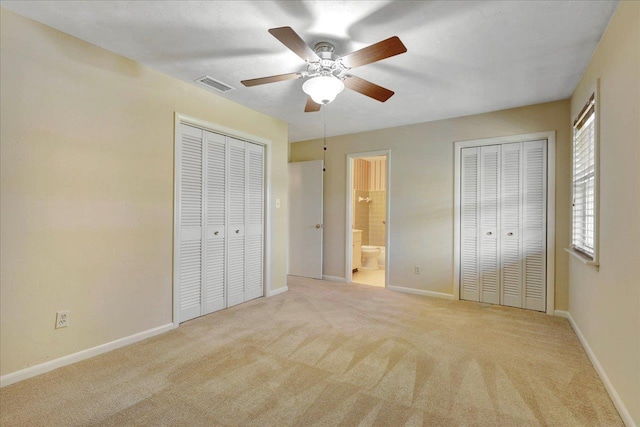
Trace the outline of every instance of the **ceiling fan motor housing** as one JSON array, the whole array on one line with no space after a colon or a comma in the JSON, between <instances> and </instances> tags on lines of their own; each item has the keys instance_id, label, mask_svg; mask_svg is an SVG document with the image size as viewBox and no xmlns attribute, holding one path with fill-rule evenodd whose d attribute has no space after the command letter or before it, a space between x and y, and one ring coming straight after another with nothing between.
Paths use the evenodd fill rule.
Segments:
<instances>
[{"instance_id":1,"label":"ceiling fan motor housing","mask_svg":"<svg viewBox=\"0 0 640 427\"><path fill-rule=\"evenodd\" d=\"M348 68L343 65L341 61L334 59L334 52L335 48L333 44L325 41L322 41L315 44L314 51L320 59L319 61L308 62L307 71L307 77L320 76L330 76L335 77L341 80L345 80L343 74Z\"/></svg>"},{"instance_id":2,"label":"ceiling fan motor housing","mask_svg":"<svg viewBox=\"0 0 640 427\"><path fill-rule=\"evenodd\" d=\"M326 41L322 41L315 44L314 50L318 56L322 59L333 59L333 53L335 49L334 45Z\"/></svg>"}]
</instances>

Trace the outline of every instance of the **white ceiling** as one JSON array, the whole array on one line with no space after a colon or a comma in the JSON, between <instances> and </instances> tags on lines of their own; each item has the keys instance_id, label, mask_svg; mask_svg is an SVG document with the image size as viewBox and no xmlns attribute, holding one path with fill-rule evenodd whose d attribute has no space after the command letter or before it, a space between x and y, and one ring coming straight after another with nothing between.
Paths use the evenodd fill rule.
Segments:
<instances>
[{"instance_id":1,"label":"white ceiling","mask_svg":"<svg viewBox=\"0 0 640 427\"><path fill-rule=\"evenodd\" d=\"M408 49L407 53L355 69L351 73L397 92L385 104L345 89L326 110L327 135L331 136L480 113L562 99L570 97L617 5L617 1L278 1L2 1L1 6L106 49L188 82L207 74L236 88L222 96L251 108L289 122L289 138L291 142L323 136L323 113L303 113L306 97L301 88L303 79L247 88L239 84L241 80L305 70L304 62L266 31L271 27L290 26L311 46L322 39L334 43L339 56L395 35L399 36Z\"/></svg>"}]
</instances>

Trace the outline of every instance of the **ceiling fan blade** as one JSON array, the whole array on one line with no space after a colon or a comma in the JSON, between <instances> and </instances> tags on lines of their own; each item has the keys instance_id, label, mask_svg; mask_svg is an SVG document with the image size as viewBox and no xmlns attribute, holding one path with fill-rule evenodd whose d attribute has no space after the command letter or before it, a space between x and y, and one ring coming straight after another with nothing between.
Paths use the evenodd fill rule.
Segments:
<instances>
[{"instance_id":1,"label":"ceiling fan blade","mask_svg":"<svg viewBox=\"0 0 640 427\"><path fill-rule=\"evenodd\" d=\"M297 79L303 76L301 73L289 73L287 74L283 74L260 78L244 80L240 82L245 86L250 87L258 85L277 82L287 80Z\"/></svg>"},{"instance_id":2,"label":"ceiling fan blade","mask_svg":"<svg viewBox=\"0 0 640 427\"><path fill-rule=\"evenodd\" d=\"M394 95L394 92L385 88L358 77L349 75L344 81L345 87L382 102L387 101L390 97Z\"/></svg>"},{"instance_id":3,"label":"ceiling fan blade","mask_svg":"<svg viewBox=\"0 0 640 427\"><path fill-rule=\"evenodd\" d=\"M404 53L408 50L397 36L392 37L351 53L342 57L341 59L344 65L350 68L353 68L368 64L400 54Z\"/></svg>"},{"instance_id":4,"label":"ceiling fan blade","mask_svg":"<svg viewBox=\"0 0 640 427\"><path fill-rule=\"evenodd\" d=\"M311 62L320 60L316 53L309 47L291 27L281 27L270 29L268 31L283 44L305 61Z\"/></svg>"},{"instance_id":5,"label":"ceiling fan blade","mask_svg":"<svg viewBox=\"0 0 640 427\"><path fill-rule=\"evenodd\" d=\"M316 103L310 96L308 96L304 112L315 112L320 111L321 107L321 105Z\"/></svg>"}]
</instances>

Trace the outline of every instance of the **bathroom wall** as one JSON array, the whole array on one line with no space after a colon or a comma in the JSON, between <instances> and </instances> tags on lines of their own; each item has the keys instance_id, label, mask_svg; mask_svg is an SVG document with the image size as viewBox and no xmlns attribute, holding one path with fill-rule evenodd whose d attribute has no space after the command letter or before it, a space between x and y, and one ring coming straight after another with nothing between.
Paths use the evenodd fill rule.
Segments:
<instances>
[{"instance_id":1,"label":"bathroom wall","mask_svg":"<svg viewBox=\"0 0 640 427\"><path fill-rule=\"evenodd\" d=\"M365 202L358 202L359 197L365 198L369 197L369 192L364 190L354 190L354 228L363 231L362 236L362 245L370 245L370 222L369 218L370 214L370 204Z\"/></svg>"},{"instance_id":2,"label":"bathroom wall","mask_svg":"<svg viewBox=\"0 0 640 427\"><path fill-rule=\"evenodd\" d=\"M354 159L353 168L353 187L354 191L353 198L354 202L352 223L354 228L363 231L362 236L362 245L369 245L369 204L365 202L358 202L359 197L365 198L369 197L370 175L370 162L363 159Z\"/></svg>"},{"instance_id":3,"label":"bathroom wall","mask_svg":"<svg viewBox=\"0 0 640 427\"><path fill-rule=\"evenodd\" d=\"M386 157L371 157L354 159L353 172L354 199L353 220L354 228L363 230L362 239L362 245L385 246L386 237ZM370 202L359 201L360 197L364 199L371 198Z\"/></svg>"},{"instance_id":4,"label":"bathroom wall","mask_svg":"<svg viewBox=\"0 0 640 427\"><path fill-rule=\"evenodd\" d=\"M386 191L371 191L368 193L371 200L368 210L368 221L369 227L368 244L374 246L385 246L386 228Z\"/></svg>"},{"instance_id":5,"label":"bathroom wall","mask_svg":"<svg viewBox=\"0 0 640 427\"><path fill-rule=\"evenodd\" d=\"M354 159L353 182L353 188L357 190L370 191L370 185L371 165L368 160L360 159Z\"/></svg>"},{"instance_id":6,"label":"bathroom wall","mask_svg":"<svg viewBox=\"0 0 640 427\"><path fill-rule=\"evenodd\" d=\"M376 246L385 246L386 240L386 157L382 156L369 159L370 165L369 194L371 201L369 205L369 245Z\"/></svg>"},{"instance_id":7,"label":"bathroom wall","mask_svg":"<svg viewBox=\"0 0 640 427\"><path fill-rule=\"evenodd\" d=\"M369 163L369 184L368 189L371 191L386 191L386 156L381 156L368 159L367 160Z\"/></svg>"}]
</instances>

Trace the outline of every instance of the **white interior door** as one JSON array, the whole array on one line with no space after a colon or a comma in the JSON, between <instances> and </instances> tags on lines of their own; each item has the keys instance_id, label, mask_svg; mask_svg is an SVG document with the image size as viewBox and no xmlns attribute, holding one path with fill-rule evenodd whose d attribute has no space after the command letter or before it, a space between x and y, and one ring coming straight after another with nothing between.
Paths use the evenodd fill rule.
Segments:
<instances>
[{"instance_id":1,"label":"white interior door","mask_svg":"<svg viewBox=\"0 0 640 427\"><path fill-rule=\"evenodd\" d=\"M204 181L205 209L204 282L202 290L203 307L203 314L207 314L226 307L225 290L226 250L225 245L226 227L226 147L225 136L207 131L205 135L205 177Z\"/></svg>"},{"instance_id":2,"label":"white interior door","mask_svg":"<svg viewBox=\"0 0 640 427\"><path fill-rule=\"evenodd\" d=\"M547 209L547 140L524 142L523 149L523 226L522 230L523 238L523 257L524 261L523 272L524 297L523 308L541 311L546 310L546 262L547 256L546 249L547 219L546 215Z\"/></svg>"},{"instance_id":3,"label":"white interior door","mask_svg":"<svg viewBox=\"0 0 640 427\"><path fill-rule=\"evenodd\" d=\"M176 185L174 267L174 308L178 321L182 322L262 296L264 292L264 271L265 179L265 148L266 147L181 123L177 134L176 149Z\"/></svg>"},{"instance_id":4,"label":"white interior door","mask_svg":"<svg viewBox=\"0 0 640 427\"><path fill-rule=\"evenodd\" d=\"M227 303L228 307L244 302L245 298L245 226L246 204L246 147L245 142L232 138L227 138L228 185L228 216L227 237L228 241L227 258L227 272L228 290Z\"/></svg>"},{"instance_id":5,"label":"white interior door","mask_svg":"<svg viewBox=\"0 0 640 427\"><path fill-rule=\"evenodd\" d=\"M502 145L501 162L502 166L501 189L501 223L500 238L502 254L502 267L501 271L502 291L502 305L517 307L522 307L522 244L521 231L523 202L522 197L522 186L523 182L522 169L522 143L512 143Z\"/></svg>"},{"instance_id":6,"label":"white interior door","mask_svg":"<svg viewBox=\"0 0 640 427\"><path fill-rule=\"evenodd\" d=\"M247 149L247 171L246 175L247 183L247 206L245 234L246 243L245 286L245 301L263 296L263 273L264 269L263 260L264 234L264 147L256 144L246 143Z\"/></svg>"},{"instance_id":7,"label":"white interior door","mask_svg":"<svg viewBox=\"0 0 640 427\"><path fill-rule=\"evenodd\" d=\"M544 311L546 307L547 161L547 140L531 141L465 148L461 149L460 190L460 295L463 299Z\"/></svg>"},{"instance_id":8,"label":"white interior door","mask_svg":"<svg viewBox=\"0 0 640 427\"><path fill-rule=\"evenodd\" d=\"M478 252L479 228L479 179L480 148L473 147L461 149L461 209L460 213L461 237L460 291L462 299L475 301L479 301L479 256Z\"/></svg>"},{"instance_id":9,"label":"white interior door","mask_svg":"<svg viewBox=\"0 0 640 427\"><path fill-rule=\"evenodd\" d=\"M182 124L181 131L182 140L177 153L180 169L180 184L177 188L179 204L179 244L177 248L179 261L176 265L180 299L179 308L179 317L181 322L192 319L201 315L202 307L201 289L202 285L202 171L203 130Z\"/></svg>"},{"instance_id":10,"label":"white interior door","mask_svg":"<svg viewBox=\"0 0 640 427\"><path fill-rule=\"evenodd\" d=\"M480 302L500 304L500 242L498 238L498 232L500 225L500 145L480 147L480 232L479 241L480 277Z\"/></svg>"},{"instance_id":11,"label":"white interior door","mask_svg":"<svg viewBox=\"0 0 640 427\"><path fill-rule=\"evenodd\" d=\"M290 225L289 234L289 249L288 270L291 275L322 279L323 209L323 163L320 159L315 161L289 163L289 221Z\"/></svg>"}]
</instances>

